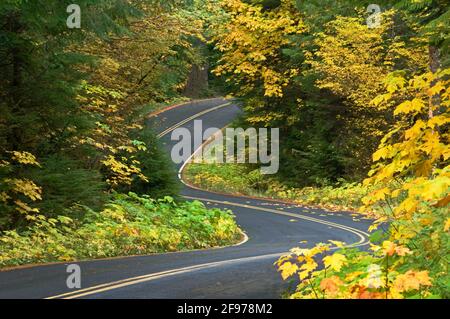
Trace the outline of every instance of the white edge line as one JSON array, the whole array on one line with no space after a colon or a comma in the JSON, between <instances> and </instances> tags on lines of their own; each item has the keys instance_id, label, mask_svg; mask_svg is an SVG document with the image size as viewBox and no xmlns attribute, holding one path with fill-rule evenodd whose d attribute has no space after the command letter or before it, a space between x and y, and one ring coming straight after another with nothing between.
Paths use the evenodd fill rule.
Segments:
<instances>
[{"instance_id":1,"label":"white edge line","mask_svg":"<svg viewBox=\"0 0 450 319\"><path fill-rule=\"evenodd\" d=\"M222 265L281 256L290 252L278 253L233 259L191 266L155 273L134 277L90 287L84 289L49 297L44 299L54 299L62 297L68 297L65 299L72 299L94 294L119 288L157 279L214 267ZM292 214L293 217L302 218L309 221L319 223L351 232L360 236L361 241L352 245L343 246L346 247L355 247L367 245L367 241L363 241L368 234L358 229L351 227L335 223L298 214L256 207L260 210L276 213L282 215ZM181 177L184 169L190 161L204 146L207 143L217 135L223 128L212 135L190 155L180 168L178 172L178 176L181 182L188 186ZM250 238L243 231L244 239L240 242L231 246L239 246L247 242ZM249 205L241 205L236 203L220 201L223 205L240 206L251 206ZM200 112L193 117L189 117L189 121L197 117L207 113ZM214 202L214 200L190 197L190 198L200 200ZM341 247L331 247L330 250L340 249ZM227 103L216 108L222 107L232 103ZM174 128L181 122L171 127ZM169 129L164 135L171 131ZM182 124L187 123L182 121Z\"/></svg>"},{"instance_id":2,"label":"white edge line","mask_svg":"<svg viewBox=\"0 0 450 319\"><path fill-rule=\"evenodd\" d=\"M195 265L175 269L153 273L140 276L134 277L94 286L79 290L58 295L45 298L46 299L55 299L63 297L70 299L76 298L118 288L152 280L171 276L195 271L227 264L231 264L275 257L281 256L289 252L281 252L278 253L238 258Z\"/></svg>"}]
</instances>

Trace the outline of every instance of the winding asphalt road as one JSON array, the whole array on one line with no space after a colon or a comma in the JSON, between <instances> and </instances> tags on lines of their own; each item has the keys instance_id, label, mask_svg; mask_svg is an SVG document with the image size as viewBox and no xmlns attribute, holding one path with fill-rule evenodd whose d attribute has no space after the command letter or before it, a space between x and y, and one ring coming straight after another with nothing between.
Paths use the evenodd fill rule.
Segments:
<instances>
[{"instance_id":1,"label":"winding asphalt road","mask_svg":"<svg viewBox=\"0 0 450 319\"><path fill-rule=\"evenodd\" d=\"M237 221L248 237L236 246L205 250L117 258L79 262L82 274L82 288L73 290L66 288L67 263L54 264L23 268L0 272L0 298L203 298L279 298L286 289L294 287L294 283L283 282L273 264L279 256L296 246L302 241L307 241L307 246L330 240L339 240L351 245L364 246L367 242L366 230L370 224L370 220L358 219L347 212L331 212L278 202L252 198L221 195L195 189L185 185L181 194L188 199L197 199L203 201L207 206L231 209L236 216ZM177 127L184 127L192 131L194 120L203 120L203 130L211 127L222 128L233 120L241 111L237 106L222 99L218 98L192 102L162 112L149 119L149 125L155 128L168 152L177 141L171 141L171 131ZM179 171L184 165L178 164Z\"/></svg>"}]
</instances>

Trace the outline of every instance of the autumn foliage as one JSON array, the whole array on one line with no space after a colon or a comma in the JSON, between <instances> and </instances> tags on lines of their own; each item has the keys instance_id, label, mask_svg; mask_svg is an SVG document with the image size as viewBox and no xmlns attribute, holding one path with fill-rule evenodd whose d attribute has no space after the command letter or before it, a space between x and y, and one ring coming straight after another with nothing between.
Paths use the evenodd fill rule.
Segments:
<instances>
[{"instance_id":1,"label":"autumn foliage","mask_svg":"<svg viewBox=\"0 0 450 319\"><path fill-rule=\"evenodd\" d=\"M175 0L117 1L76 1L81 10L81 29L67 27L67 3L58 0L42 1L7 1L0 2L0 193L0 267L38 262L61 261L214 246L233 242L240 234L231 214L220 211L210 211L198 203L184 203L179 206L171 196L177 197L178 183L174 170L151 127L145 122L150 112L179 100L187 100L182 94L192 66L204 59L194 44L203 40L200 4Z\"/></svg>"},{"instance_id":2,"label":"autumn foliage","mask_svg":"<svg viewBox=\"0 0 450 319\"><path fill-rule=\"evenodd\" d=\"M283 166L278 178L288 185L331 187L344 179L362 183L358 187L367 190L360 203L359 211L373 219L369 249L336 242L292 249L291 254L282 257L276 264L284 279L294 276L301 282L290 298L436 298L449 296L448 251L450 170L449 163L449 117L450 71L448 63L448 7L439 1L404 1L385 3L379 26L372 28L366 23L367 15L363 6L325 1L300 2L285 0L279 2L224 0L222 4L227 23L217 26L216 49L221 52L215 72L226 77L233 85L229 89L243 101L245 113L242 122L251 125L278 126L283 131L282 156ZM211 184L216 176L209 176L198 174L199 182ZM302 191L292 191L290 200Z\"/></svg>"},{"instance_id":3,"label":"autumn foliage","mask_svg":"<svg viewBox=\"0 0 450 319\"><path fill-rule=\"evenodd\" d=\"M450 164L450 55L450 13L447 1L437 0L378 1L382 9L379 26L368 25L366 8L357 1L233 0L158 1L80 0L85 26L80 30L67 30L65 8L62 1L21 1L3 0L0 4L0 188L0 247L9 252L0 258L0 266L39 262L214 246L231 242L238 237L238 229L229 213L206 210L200 203L178 204L169 195L176 195L175 176L154 134L145 124L145 115L156 107L180 98L193 65L212 65L211 77L223 93L236 97L244 112L238 123L242 126L278 127L282 136L279 174L268 179L256 174L258 164L237 170L224 165L211 168L193 167L195 181L210 188L227 186L226 191L260 194L338 209L354 209L373 220L367 242L356 244L331 241L294 248L275 263L283 279L294 278L297 288L289 298L449 298ZM159 201L149 198L149 194L165 198Z\"/></svg>"},{"instance_id":4,"label":"autumn foliage","mask_svg":"<svg viewBox=\"0 0 450 319\"><path fill-rule=\"evenodd\" d=\"M171 171L171 165L161 155L162 151L144 123L145 115L157 105L166 104L179 97L194 60L199 59L191 40L200 37L201 20L190 16L186 11L193 9L175 1L148 0L143 2L99 1L92 5L89 0L78 2L82 9L83 29L68 29L65 23L67 17L66 8L60 1L49 1L44 5L39 3L6 1L0 5L2 49L1 60L0 105L1 114L0 123L0 231L28 225L34 220L70 213L74 206L87 205L97 209L107 201L111 191L140 191L138 185L156 181L160 183L158 195L164 188L166 195L176 195L174 177L163 181L148 169L150 158L159 163L159 171Z\"/></svg>"}]
</instances>

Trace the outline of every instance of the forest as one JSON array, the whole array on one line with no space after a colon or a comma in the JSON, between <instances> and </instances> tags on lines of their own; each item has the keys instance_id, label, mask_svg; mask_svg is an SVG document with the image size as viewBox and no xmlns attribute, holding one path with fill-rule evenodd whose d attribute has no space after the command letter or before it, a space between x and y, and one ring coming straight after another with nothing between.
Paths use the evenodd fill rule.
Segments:
<instances>
[{"instance_id":1,"label":"forest","mask_svg":"<svg viewBox=\"0 0 450 319\"><path fill-rule=\"evenodd\" d=\"M297 0L76 0L81 10L81 28L68 28L70 1L52 0L44 1L2 0L0 10L0 268L28 264L144 254L230 245L240 240L242 232L230 210L208 208L200 202L182 200L176 171L152 127L147 124L148 114L180 102L224 95L240 104L243 113L232 125L245 127L275 127L280 129L280 171L272 176L261 176L258 164L215 164L195 163L188 166L185 179L194 186L213 191L291 201L335 211L349 211L371 219L369 249L361 249L325 239L312 247L298 247L279 259L274 267L284 279L299 277L299 284L288 298L449 298L450 164L450 3L446 0L377 0L375 6L369 1ZM208 83L198 88L192 80L192 71L208 66Z\"/></svg>"}]
</instances>

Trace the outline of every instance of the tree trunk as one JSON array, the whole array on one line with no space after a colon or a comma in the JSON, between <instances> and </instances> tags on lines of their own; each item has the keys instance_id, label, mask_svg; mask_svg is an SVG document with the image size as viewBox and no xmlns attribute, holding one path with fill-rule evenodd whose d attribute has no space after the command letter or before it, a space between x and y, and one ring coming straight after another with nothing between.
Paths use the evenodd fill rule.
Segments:
<instances>
[{"instance_id":1,"label":"tree trunk","mask_svg":"<svg viewBox=\"0 0 450 319\"><path fill-rule=\"evenodd\" d=\"M439 52L439 48L435 46L431 45L429 47L429 67L430 71L434 74L439 70L440 66ZM428 117L431 118L435 115L434 114L435 110L439 110L441 102L441 97L439 93L429 97L429 108ZM435 78L431 83L430 88L433 88L439 80L439 79Z\"/></svg>"},{"instance_id":2,"label":"tree trunk","mask_svg":"<svg viewBox=\"0 0 450 319\"><path fill-rule=\"evenodd\" d=\"M197 98L201 96L202 91L205 91L208 87L208 67L205 65L199 66L201 65L193 65L190 73L188 78L186 86L184 90L184 95L191 98Z\"/></svg>"}]
</instances>

